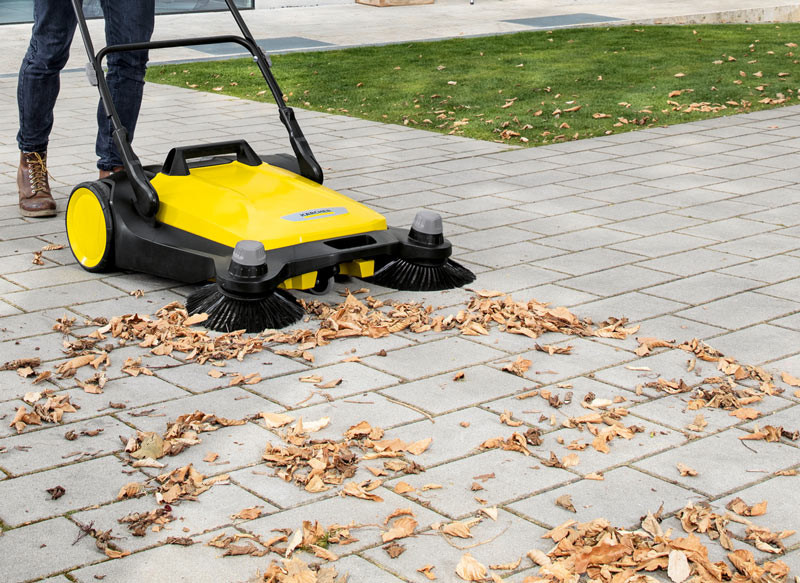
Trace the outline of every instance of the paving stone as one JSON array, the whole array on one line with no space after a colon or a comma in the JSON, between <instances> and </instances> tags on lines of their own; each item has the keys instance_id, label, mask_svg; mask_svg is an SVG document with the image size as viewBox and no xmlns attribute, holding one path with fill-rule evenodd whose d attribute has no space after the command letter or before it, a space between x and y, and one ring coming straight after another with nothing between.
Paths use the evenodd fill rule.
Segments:
<instances>
[{"instance_id":1,"label":"paving stone","mask_svg":"<svg viewBox=\"0 0 800 583\"><path fill-rule=\"evenodd\" d=\"M453 371L461 368L495 359L503 355L499 351L461 338L454 337L406 348L402 348L388 353L386 357L373 356L363 359L364 363L399 377L414 380L448 371Z\"/></svg>"},{"instance_id":2,"label":"paving stone","mask_svg":"<svg viewBox=\"0 0 800 583\"><path fill-rule=\"evenodd\" d=\"M287 482L276 474L276 469L263 463L227 472L232 482L260 497L276 507L285 509L301 506L311 502L332 497L338 495L340 488L334 487L327 491L311 493L305 491L303 487L291 482ZM358 483L375 477L366 469L359 468L354 476L349 479ZM282 443L277 437L270 441L276 444Z\"/></svg>"},{"instance_id":3,"label":"paving stone","mask_svg":"<svg viewBox=\"0 0 800 583\"><path fill-rule=\"evenodd\" d=\"M792 313L797 310L797 302L769 296L755 292L746 292L705 304L700 306L679 312L676 315L712 324L717 324L732 329L737 329Z\"/></svg>"},{"instance_id":4,"label":"paving stone","mask_svg":"<svg viewBox=\"0 0 800 583\"><path fill-rule=\"evenodd\" d=\"M37 289L7 293L2 296L12 304L25 310L31 311L72 305L89 301L96 302L120 295L124 292L122 292L99 281L77 282Z\"/></svg>"},{"instance_id":5,"label":"paving stone","mask_svg":"<svg viewBox=\"0 0 800 583\"><path fill-rule=\"evenodd\" d=\"M564 280L561 285L572 287L601 296L609 296L646 288L673 279L672 275L632 265L627 265L608 269L603 271Z\"/></svg>"},{"instance_id":6,"label":"paving stone","mask_svg":"<svg viewBox=\"0 0 800 583\"><path fill-rule=\"evenodd\" d=\"M441 213L446 213L452 215L464 215L483 212L486 212L500 208L506 208L518 204L517 201L511 200L497 196L486 196L486 197L466 199L456 199L449 202L445 202L438 204L425 204L425 208ZM449 239L450 231L448 228L447 232Z\"/></svg>"},{"instance_id":7,"label":"paving stone","mask_svg":"<svg viewBox=\"0 0 800 583\"><path fill-rule=\"evenodd\" d=\"M125 467L114 455L100 458L45 471L0 481L0 489L4 503L0 513L0 518L8 525L15 526L63 514L67 512L114 500L122 486L129 482L145 480L146 476L138 471L127 474L122 471ZM60 485L66 490L63 496L54 501L46 490Z\"/></svg>"},{"instance_id":8,"label":"paving stone","mask_svg":"<svg viewBox=\"0 0 800 583\"><path fill-rule=\"evenodd\" d=\"M198 410L208 414L212 414L231 419L239 419L257 414L263 411L275 412L282 408L258 396L239 387L231 387L196 395L188 396L135 409L125 410L118 413L118 417L141 431L155 431L160 433L166 429L166 425L176 420L179 416L192 413Z\"/></svg>"},{"instance_id":9,"label":"paving stone","mask_svg":"<svg viewBox=\"0 0 800 583\"><path fill-rule=\"evenodd\" d=\"M580 214L569 213L564 214L540 218L516 224L515 227L537 233L548 235L557 235L573 231L587 229L596 226L609 223L609 220Z\"/></svg>"},{"instance_id":10,"label":"paving stone","mask_svg":"<svg viewBox=\"0 0 800 583\"><path fill-rule=\"evenodd\" d=\"M626 241L610 246L610 248L635 253L652 257L658 257L701 247L707 244L706 240L696 237L687 236L677 233L660 233L662 234L652 235L629 241Z\"/></svg>"},{"instance_id":11,"label":"paving stone","mask_svg":"<svg viewBox=\"0 0 800 583\"><path fill-rule=\"evenodd\" d=\"M558 345L572 345L572 351L566 355L549 355L543 352L534 350L522 353L521 357L532 361L532 365L526 373L524 378L528 378L543 384L548 384L591 372L628 361L636 357L631 352L582 338L559 342ZM515 358L507 357L492 364L498 367L513 362Z\"/></svg>"},{"instance_id":12,"label":"paving stone","mask_svg":"<svg viewBox=\"0 0 800 583\"><path fill-rule=\"evenodd\" d=\"M800 271L800 259L789 256L774 256L741 264L720 270L721 273L738 277L743 277L771 283L775 283L796 276Z\"/></svg>"},{"instance_id":13,"label":"paving stone","mask_svg":"<svg viewBox=\"0 0 800 583\"><path fill-rule=\"evenodd\" d=\"M417 583L426 583L430 580L417 570L426 564L434 565L432 572L440 581L460 581L455 574L457 565L466 551L486 567L497 564L513 563L533 548L539 546L546 530L500 509L496 522L484 517L482 521L470 529L476 542L486 542L468 549L468 544L459 544L455 542L460 540L446 541L443 534L428 534L400 540L407 550L395 559L391 559L383 549L375 548L365 551L364 555L384 568L400 573L410 581ZM468 543L473 539L469 539L463 543Z\"/></svg>"},{"instance_id":14,"label":"paving stone","mask_svg":"<svg viewBox=\"0 0 800 583\"><path fill-rule=\"evenodd\" d=\"M769 323L776 325L794 329L800 331L800 313L787 317L773 320Z\"/></svg>"},{"instance_id":15,"label":"paving stone","mask_svg":"<svg viewBox=\"0 0 800 583\"><path fill-rule=\"evenodd\" d=\"M733 428L710 436L692 441L678 448L635 462L634 467L663 477L667 480L698 491L710 496L718 496L759 481L765 476L763 472L772 473L778 470L792 467L800 462L800 449L778 443L769 443L762 441L749 441L746 448L739 439L745 432ZM676 463L683 463L697 470L699 475L682 477L676 467ZM724 480L719 479L722 475L726 476Z\"/></svg>"},{"instance_id":16,"label":"paving stone","mask_svg":"<svg viewBox=\"0 0 800 583\"><path fill-rule=\"evenodd\" d=\"M402 580L396 577L391 573L376 566L372 563L356 555L351 555L340 559L333 564L339 574L348 574L351 581L368 581L372 583L400 583Z\"/></svg>"},{"instance_id":17,"label":"paving stone","mask_svg":"<svg viewBox=\"0 0 800 583\"><path fill-rule=\"evenodd\" d=\"M520 206L512 213L505 209L497 209L490 211L458 216L450 219L450 221L456 224L460 224L475 229L485 229L518 223L543 216L535 211Z\"/></svg>"},{"instance_id":18,"label":"paving stone","mask_svg":"<svg viewBox=\"0 0 800 583\"><path fill-rule=\"evenodd\" d=\"M0 342L0 350L1 358L4 363L12 360L39 357L43 363L49 361L56 359L63 358L62 345L62 335L58 333L45 334ZM27 386L31 382L27 380L23 382ZM47 332L52 328L52 324L47 328Z\"/></svg>"},{"instance_id":19,"label":"paving stone","mask_svg":"<svg viewBox=\"0 0 800 583\"><path fill-rule=\"evenodd\" d=\"M661 213L661 214L632 219L618 222L608 226L608 228L643 235L653 235L696 225L701 224L700 220L669 213ZM665 197L657 197L661 199Z\"/></svg>"},{"instance_id":20,"label":"paving stone","mask_svg":"<svg viewBox=\"0 0 800 583\"><path fill-rule=\"evenodd\" d=\"M473 250L478 250L501 247L531 238L531 233L523 230L512 227L501 226L494 228L462 233L454 236L448 237L452 244L462 248Z\"/></svg>"},{"instance_id":21,"label":"paving stone","mask_svg":"<svg viewBox=\"0 0 800 583\"><path fill-rule=\"evenodd\" d=\"M269 516L254 520L242 525L245 530L259 535L265 540L275 535L274 529L289 528L293 530L299 528L305 520L318 521L324 528L334 524L342 525L353 524L370 525L365 528L354 529L350 532L358 541L345 546L332 545L331 550L338 554L352 554L371 546L381 544L381 529L377 529L372 525L381 524L390 513L399 508L411 508L418 525L417 530L422 531L428 528L432 522L444 522L444 517L402 496L397 495L383 486L371 491L383 499L382 503L348 497L337 496L315 501L305 505L275 513ZM306 555L305 560L310 562L310 557Z\"/></svg>"},{"instance_id":22,"label":"paving stone","mask_svg":"<svg viewBox=\"0 0 800 583\"><path fill-rule=\"evenodd\" d=\"M222 558L223 550L204 544L217 534L235 534L237 530L223 529L208 533L202 537L196 538L197 542L192 546L165 545L134 553L120 559L110 560L75 570L68 573L79 583L93 583L99 579L110 581L128 581L133 573L139 581L156 581L164 578L166 569L170 574L170 580L188 583L217 583L221 581L247 581L257 575L268 563L259 564L253 561L253 556L234 556ZM95 559L99 558L95 549Z\"/></svg>"},{"instance_id":23,"label":"paving stone","mask_svg":"<svg viewBox=\"0 0 800 583\"><path fill-rule=\"evenodd\" d=\"M254 385L250 385L249 389L288 408L296 407L301 400L308 405L319 403L329 399L338 399L398 384L398 378L357 363L340 363L324 367L316 367L311 371L300 372L271 379ZM322 383L311 383L299 381L305 376L309 376L311 372L323 378ZM342 382L333 388L318 389L314 384L325 384L338 379ZM312 397L306 400L312 392Z\"/></svg>"},{"instance_id":24,"label":"paving stone","mask_svg":"<svg viewBox=\"0 0 800 583\"><path fill-rule=\"evenodd\" d=\"M703 304L715 299L736 294L758 287L758 282L712 272L708 272L693 276L687 277L668 283L647 288L647 293L661 297L689 304Z\"/></svg>"},{"instance_id":25,"label":"paving stone","mask_svg":"<svg viewBox=\"0 0 800 583\"><path fill-rule=\"evenodd\" d=\"M477 407L461 408L448 414L436 416L433 421L426 419L397 427L386 432L384 438L389 439L397 438L407 442L412 442L432 438L433 442L422 454L408 458L425 467L429 468L462 457L466 452L475 453L480 444L489 439L497 436L504 426L500 424L498 416Z\"/></svg>"},{"instance_id":26,"label":"paving stone","mask_svg":"<svg viewBox=\"0 0 800 583\"><path fill-rule=\"evenodd\" d=\"M407 476L386 482L384 486L392 488L401 480L416 488L405 496L425 505L435 511L454 519L470 515L485 507L498 506L577 479L576 474L561 469L542 466L538 459L521 453L494 449L429 469L420 474ZM471 485L483 475L493 473L496 477L480 483L484 489L477 492L471 491ZM443 488L424 491L420 489L427 484L439 484ZM498 435L512 433L500 431ZM486 502L479 502L476 497Z\"/></svg>"},{"instance_id":27,"label":"paving stone","mask_svg":"<svg viewBox=\"0 0 800 583\"><path fill-rule=\"evenodd\" d=\"M388 352L400 348L415 345L414 340L398 335L392 335L377 340L369 337L354 337L338 340L325 346L319 346L313 349L314 365L321 366L332 364L357 356L363 358L375 354L384 349Z\"/></svg>"},{"instance_id":28,"label":"paving stone","mask_svg":"<svg viewBox=\"0 0 800 583\"><path fill-rule=\"evenodd\" d=\"M692 250L642 262L638 265L645 267L685 276L694 275L721 268L736 265L747 261L740 256L724 253L703 248Z\"/></svg>"},{"instance_id":29,"label":"paving stone","mask_svg":"<svg viewBox=\"0 0 800 583\"><path fill-rule=\"evenodd\" d=\"M677 214L708 221L720 220L738 216L747 216L762 209L755 205L747 204L731 200L720 200L696 205L691 207L673 211Z\"/></svg>"},{"instance_id":30,"label":"paving stone","mask_svg":"<svg viewBox=\"0 0 800 583\"><path fill-rule=\"evenodd\" d=\"M596 248L541 260L534 263L534 267L539 267L556 270L573 275L581 275L640 260L643 256L604 248Z\"/></svg>"},{"instance_id":31,"label":"paving stone","mask_svg":"<svg viewBox=\"0 0 800 583\"><path fill-rule=\"evenodd\" d=\"M68 520L62 517L6 532L0 538L0 552L4 558L4 579L10 583L31 580L87 563L97 559L98 554L93 541L85 539L73 545L73 541L79 532L77 526Z\"/></svg>"},{"instance_id":32,"label":"paving stone","mask_svg":"<svg viewBox=\"0 0 800 583\"><path fill-rule=\"evenodd\" d=\"M231 360L226 362L224 367L213 367L207 364L201 365L193 362L180 366L153 371L161 378L168 382L186 389L194 393L199 393L228 386L234 373L245 375L256 373L264 379L297 372L298 373L308 370L307 366L296 360L266 351L249 355L242 361ZM207 373L212 370L217 370L227 375L219 378L214 378ZM258 385L247 385L255 390Z\"/></svg>"},{"instance_id":33,"label":"paving stone","mask_svg":"<svg viewBox=\"0 0 800 583\"><path fill-rule=\"evenodd\" d=\"M775 326L764 324L757 324L746 329L713 338L713 346L724 353L735 357L741 362L756 364L774 360L797 353L800 345L800 333Z\"/></svg>"},{"instance_id":34,"label":"paving stone","mask_svg":"<svg viewBox=\"0 0 800 583\"><path fill-rule=\"evenodd\" d=\"M644 396L637 396L629 391L585 377L579 377L558 383L543 387L564 401L568 392L572 393L571 403L552 408L545 399L538 395L519 400L518 395L506 397L485 403L483 407L498 414L508 411L512 413L513 419L522 421L529 425L536 426L544 432L559 428L562 420L572 417L579 417L588 413L581 404L589 393L595 394L592 400L597 399L620 400L614 406L627 408L648 398ZM529 390L521 394L529 394Z\"/></svg>"},{"instance_id":35,"label":"paving stone","mask_svg":"<svg viewBox=\"0 0 800 583\"><path fill-rule=\"evenodd\" d=\"M553 284L546 284L520 290L515 292L515 299L519 298L523 300L534 299L548 303L553 306L564 306L568 307L587 302L598 297L595 295ZM482 341L479 337L475 340Z\"/></svg>"},{"instance_id":36,"label":"paving stone","mask_svg":"<svg viewBox=\"0 0 800 583\"><path fill-rule=\"evenodd\" d=\"M408 403L437 415L443 413L521 391L531 384L526 380L488 366L467 367L459 371L464 373L463 379L456 381L453 373L447 373L404 384L391 388L382 390L381 393L392 398Z\"/></svg>"},{"instance_id":37,"label":"paving stone","mask_svg":"<svg viewBox=\"0 0 800 583\"><path fill-rule=\"evenodd\" d=\"M249 423L244 425L224 427L212 432L199 433L201 443L190 448L175 457L161 458L160 462L166 464L165 469L144 468L143 472L154 477L169 471L191 464L202 474L209 476L228 473L260 463L267 443L281 442L274 434L257 424ZM206 456L213 453L218 454L218 458L213 462L205 461ZM131 431L127 436L134 436ZM163 432L165 427L158 431Z\"/></svg>"},{"instance_id":38,"label":"paving stone","mask_svg":"<svg viewBox=\"0 0 800 583\"><path fill-rule=\"evenodd\" d=\"M713 502L713 508L720 513L726 513L725 507L732 499L739 497L751 505L763 501L767 501L767 512L762 516L751 518L758 526L764 526L776 532L787 530L797 531L800 526L800 517L796 511L796 497L790 494L793 485L791 481L792 477L776 476L758 484L736 492L736 494L728 496ZM741 524L731 521L727 527L731 533L738 538L744 539L746 535L746 525ZM797 534L793 534L782 541L786 547L795 546L800 538Z\"/></svg>"},{"instance_id":39,"label":"paving stone","mask_svg":"<svg viewBox=\"0 0 800 583\"><path fill-rule=\"evenodd\" d=\"M691 372L687 370L687 364L694 355L679 349L657 350L653 353L644 357L639 357L630 363L604 369L595 373L595 379L632 391L642 384L641 391L647 396L660 396L664 394L656 388L648 387L646 383L655 382L659 378L664 378L668 380L683 381L690 386L694 386L701 382L703 378L716 373L716 366L699 361ZM681 342L690 338L665 338L665 340Z\"/></svg>"},{"instance_id":40,"label":"paving stone","mask_svg":"<svg viewBox=\"0 0 800 583\"><path fill-rule=\"evenodd\" d=\"M563 428L543 435L543 444L534 450L536 455L543 460L547 460L550 453L555 453L562 460L567 454L576 453L580 462L570 470L583 475L593 472L604 472L616 466L630 464L632 461L664 451L679 449L687 442L686 436L659 424L638 419L625 418L621 421L626 427L635 426L641 430L630 439L616 438L609 443L610 453L600 453L590 446L592 435L583 430ZM590 445L581 451L572 451L565 446L573 442Z\"/></svg>"},{"instance_id":41,"label":"paving stone","mask_svg":"<svg viewBox=\"0 0 800 583\"><path fill-rule=\"evenodd\" d=\"M753 220L749 220L735 217L727 219L712 222L682 230L682 233L719 241L726 241L731 239L744 237L775 229L774 226Z\"/></svg>"},{"instance_id":42,"label":"paving stone","mask_svg":"<svg viewBox=\"0 0 800 583\"><path fill-rule=\"evenodd\" d=\"M800 290L800 278L796 277L786 282L762 288L759 290L763 293L791 300L796 300L798 297L798 293Z\"/></svg>"},{"instance_id":43,"label":"paving stone","mask_svg":"<svg viewBox=\"0 0 800 583\"><path fill-rule=\"evenodd\" d=\"M81 407L77 412L67 414L66 420L70 422L89 418L105 413L116 412L108 403L122 404L129 408L139 407L183 397L189 396L189 393L155 377L142 376L122 378L108 381L104 387L101 395L88 394L81 388L69 389L58 393L69 395L70 401L76 408Z\"/></svg>"},{"instance_id":44,"label":"paving stone","mask_svg":"<svg viewBox=\"0 0 800 583\"><path fill-rule=\"evenodd\" d=\"M642 292L628 292L623 294L586 303L574 308L584 317L591 317L593 321L600 322L610 317L627 317L632 323L674 312L684 307L684 304L665 299L657 298Z\"/></svg>"},{"instance_id":45,"label":"paving stone","mask_svg":"<svg viewBox=\"0 0 800 583\"><path fill-rule=\"evenodd\" d=\"M763 221L767 223L771 223L778 226L792 226L800 224L800 204L795 203L777 208L773 208L751 215L751 219L758 221ZM792 200L791 196L788 200Z\"/></svg>"},{"instance_id":46,"label":"paving stone","mask_svg":"<svg viewBox=\"0 0 800 583\"><path fill-rule=\"evenodd\" d=\"M615 526L634 530L639 527L642 518L649 512L655 513L663 504L663 513L668 514L679 510L695 497L695 493L628 467L621 467L605 473L602 481L585 479L511 504L509 508L551 528L573 519L583 523L600 517L612 520ZM563 495L569 495L577 512L573 513L555 504L556 499Z\"/></svg>"},{"instance_id":47,"label":"paving stone","mask_svg":"<svg viewBox=\"0 0 800 583\"><path fill-rule=\"evenodd\" d=\"M65 413L64 422L58 425L44 424L42 429L32 430L38 426L27 426L25 432L0 439L0 443L8 448L0 462L5 471L14 474L21 474L70 463L86 457L93 457L121 450L123 447L117 435L129 433L131 429L110 416L97 417L89 420L70 423L69 413ZM77 432L102 429L101 433L94 437L70 441L64 438L64 434L71 430Z\"/></svg>"},{"instance_id":48,"label":"paving stone","mask_svg":"<svg viewBox=\"0 0 800 583\"><path fill-rule=\"evenodd\" d=\"M510 293L533 286L545 284L564 278L564 274L545 268L527 265L518 265L477 274L476 281L472 284L475 289L492 289L502 290Z\"/></svg>"},{"instance_id":49,"label":"paving stone","mask_svg":"<svg viewBox=\"0 0 800 583\"><path fill-rule=\"evenodd\" d=\"M71 306L71 310L81 315L91 318L104 317L109 319L127 314L153 315L162 307L174 301L185 302L185 297L168 290L158 290L149 292L140 297L132 296L123 292L119 292L118 296L104 301L95 301Z\"/></svg>"},{"instance_id":50,"label":"paving stone","mask_svg":"<svg viewBox=\"0 0 800 583\"><path fill-rule=\"evenodd\" d=\"M461 258L468 262L484 265L494 268L507 267L527 263L545 258L563 254L562 250L544 245L539 241L533 242L524 241L506 245L502 249L495 248L462 254Z\"/></svg>"},{"instance_id":51,"label":"paving stone","mask_svg":"<svg viewBox=\"0 0 800 583\"><path fill-rule=\"evenodd\" d=\"M519 205L518 208L540 216L549 216L588 210L589 209L600 208L604 208L608 206L607 202L594 200L581 196L563 196L556 198L552 198L545 200Z\"/></svg>"},{"instance_id":52,"label":"paving stone","mask_svg":"<svg viewBox=\"0 0 800 583\"><path fill-rule=\"evenodd\" d=\"M636 337L657 337L680 342L694 338L706 339L724 332L724 329L672 315L665 315L638 322L640 327L637 333L624 340L600 338L596 340L613 346L634 350L639 347Z\"/></svg>"},{"instance_id":53,"label":"paving stone","mask_svg":"<svg viewBox=\"0 0 800 583\"><path fill-rule=\"evenodd\" d=\"M783 253L800 248L800 240L774 233L765 233L723 243L710 247L710 249L726 253L730 253L758 259L779 253Z\"/></svg>"},{"instance_id":54,"label":"paving stone","mask_svg":"<svg viewBox=\"0 0 800 583\"><path fill-rule=\"evenodd\" d=\"M596 227L582 230L576 233L567 233L538 239L536 242L561 249L573 251L578 251L594 247L604 246L623 241L636 238L636 235L625 233L602 227Z\"/></svg>"},{"instance_id":55,"label":"paving stone","mask_svg":"<svg viewBox=\"0 0 800 583\"><path fill-rule=\"evenodd\" d=\"M165 542L168 537L194 537L205 532L236 524L247 524L244 520L231 518L245 508L260 507L263 515L268 515L278 509L234 484L217 484L198 497L196 501L186 500L171 504L174 520L168 523L158 532L147 531L145 536L134 536L119 519L131 513L147 513L159 507L153 494L137 498L118 501L92 509L74 513L71 517L78 522L85 524L93 524L95 529L104 530L112 529L115 536L122 537L116 542L121 548L133 552Z\"/></svg>"},{"instance_id":56,"label":"paving stone","mask_svg":"<svg viewBox=\"0 0 800 583\"><path fill-rule=\"evenodd\" d=\"M730 415L730 411L713 408L704 408L697 410L688 409L688 403L691 397L691 392L679 395L670 395L635 406L630 409L630 413L639 417L651 420L674 429L682 431L691 436L704 436L743 423L737 418ZM766 413L778 408L786 407L787 401L780 397L767 397L762 401L748 406L760 412ZM698 415L702 415L708 425L701 431L697 432L685 429L692 424Z\"/></svg>"},{"instance_id":57,"label":"paving stone","mask_svg":"<svg viewBox=\"0 0 800 583\"><path fill-rule=\"evenodd\" d=\"M24 288L33 288L66 284L90 280L99 280L99 276L86 271L77 265L70 265L66 266L57 266L26 271L7 275L6 277L13 282ZM6 293L12 290L7 290L0 288L1 293Z\"/></svg>"}]
</instances>

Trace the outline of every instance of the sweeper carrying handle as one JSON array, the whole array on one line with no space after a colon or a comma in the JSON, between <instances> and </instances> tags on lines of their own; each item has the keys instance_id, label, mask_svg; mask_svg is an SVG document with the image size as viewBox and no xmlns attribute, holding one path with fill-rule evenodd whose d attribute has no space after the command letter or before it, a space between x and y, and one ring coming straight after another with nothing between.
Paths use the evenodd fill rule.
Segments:
<instances>
[{"instance_id":1,"label":"sweeper carrying handle","mask_svg":"<svg viewBox=\"0 0 800 583\"><path fill-rule=\"evenodd\" d=\"M187 160L193 158L217 156L228 154L236 154L238 162L251 166L258 166L262 164L262 160L245 140L236 140L234 141L222 142L193 146L176 147L170 150L161 171L164 175L175 176L188 176L190 172Z\"/></svg>"}]
</instances>

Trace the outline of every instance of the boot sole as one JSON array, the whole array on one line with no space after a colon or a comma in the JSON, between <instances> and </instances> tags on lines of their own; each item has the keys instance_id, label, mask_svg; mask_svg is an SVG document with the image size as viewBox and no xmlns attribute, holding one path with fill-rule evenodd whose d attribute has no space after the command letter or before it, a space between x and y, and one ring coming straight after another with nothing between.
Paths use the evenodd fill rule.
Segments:
<instances>
[{"instance_id":1,"label":"boot sole","mask_svg":"<svg viewBox=\"0 0 800 583\"><path fill-rule=\"evenodd\" d=\"M52 217L57 215L57 210L54 209L52 210L26 211L28 210L19 209L20 214L25 217Z\"/></svg>"}]
</instances>

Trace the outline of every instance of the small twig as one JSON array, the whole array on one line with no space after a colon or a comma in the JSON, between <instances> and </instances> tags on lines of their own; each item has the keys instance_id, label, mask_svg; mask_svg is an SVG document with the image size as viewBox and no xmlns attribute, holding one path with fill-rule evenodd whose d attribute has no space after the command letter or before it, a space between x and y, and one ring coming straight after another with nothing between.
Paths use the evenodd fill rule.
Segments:
<instances>
[{"instance_id":1,"label":"small twig","mask_svg":"<svg viewBox=\"0 0 800 583\"><path fill-rule=\"evenodd\" d=\"M83 524L76 520L75 521L78 526L80 530L76 538L72 544L73 546L86 536L92 534L93 530L93 521L87 525Z\"/></svg>"},{"instance_id":2,"label":"small twig","mask_svg":"<svg viewBox=\"0 0 800 583\"><path fill-rule=\"evenodd\" d=\"M432 422L430 423L435 423L435 421L430 414L421 409L414 406L394 399L384 395L385 399L391 402L399 405L404 406L424 415Z\"/></svg>"},{"instance_id":3,"label":"small twig","mask_svg":"<svg viewBox=\"0 0 800 583\"><path fill-rule=\"evenodd\" d=\"M468 550L491 542L495 540L499 537L503 535L510 528L510 522L503 530L494 536L486 540L462 547L451 542L447 536L443 532L442 535L446 542L451 546L459 550Z\"/></svg>"},{"instance_id":4,"label":"small twig","mask_svg":"<svg viewBox=\"0 0 800 583\"><path fill-rule=\"evenodd\" d=\"M741 440L740 439L740 443L745 447L752 452L757 454L758 452L746 444L745 441Z\"/></svg>"}]
</instances>

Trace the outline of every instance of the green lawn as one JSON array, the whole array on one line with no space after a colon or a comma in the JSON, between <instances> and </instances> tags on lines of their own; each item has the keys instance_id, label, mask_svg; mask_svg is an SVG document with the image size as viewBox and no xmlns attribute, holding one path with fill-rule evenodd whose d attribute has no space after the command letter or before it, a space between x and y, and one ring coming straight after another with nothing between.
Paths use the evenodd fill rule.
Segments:
<instances>
[{"instance_id":1,"label":"green lawn","mask_svg":"<svg viewBox=\"0 0 800 583\"><path fill-rule=\"evenodd\" d=\"M655 26L565 29L476 38L279 55L273 56L273 70L289 105L482 139L537 145L627 131L640 127L671 124L798 103L800 24L756 25ZM258 100L272 101L260 75L249 58L151 67L146 80Z\"/></svg>"}]
</instances>

